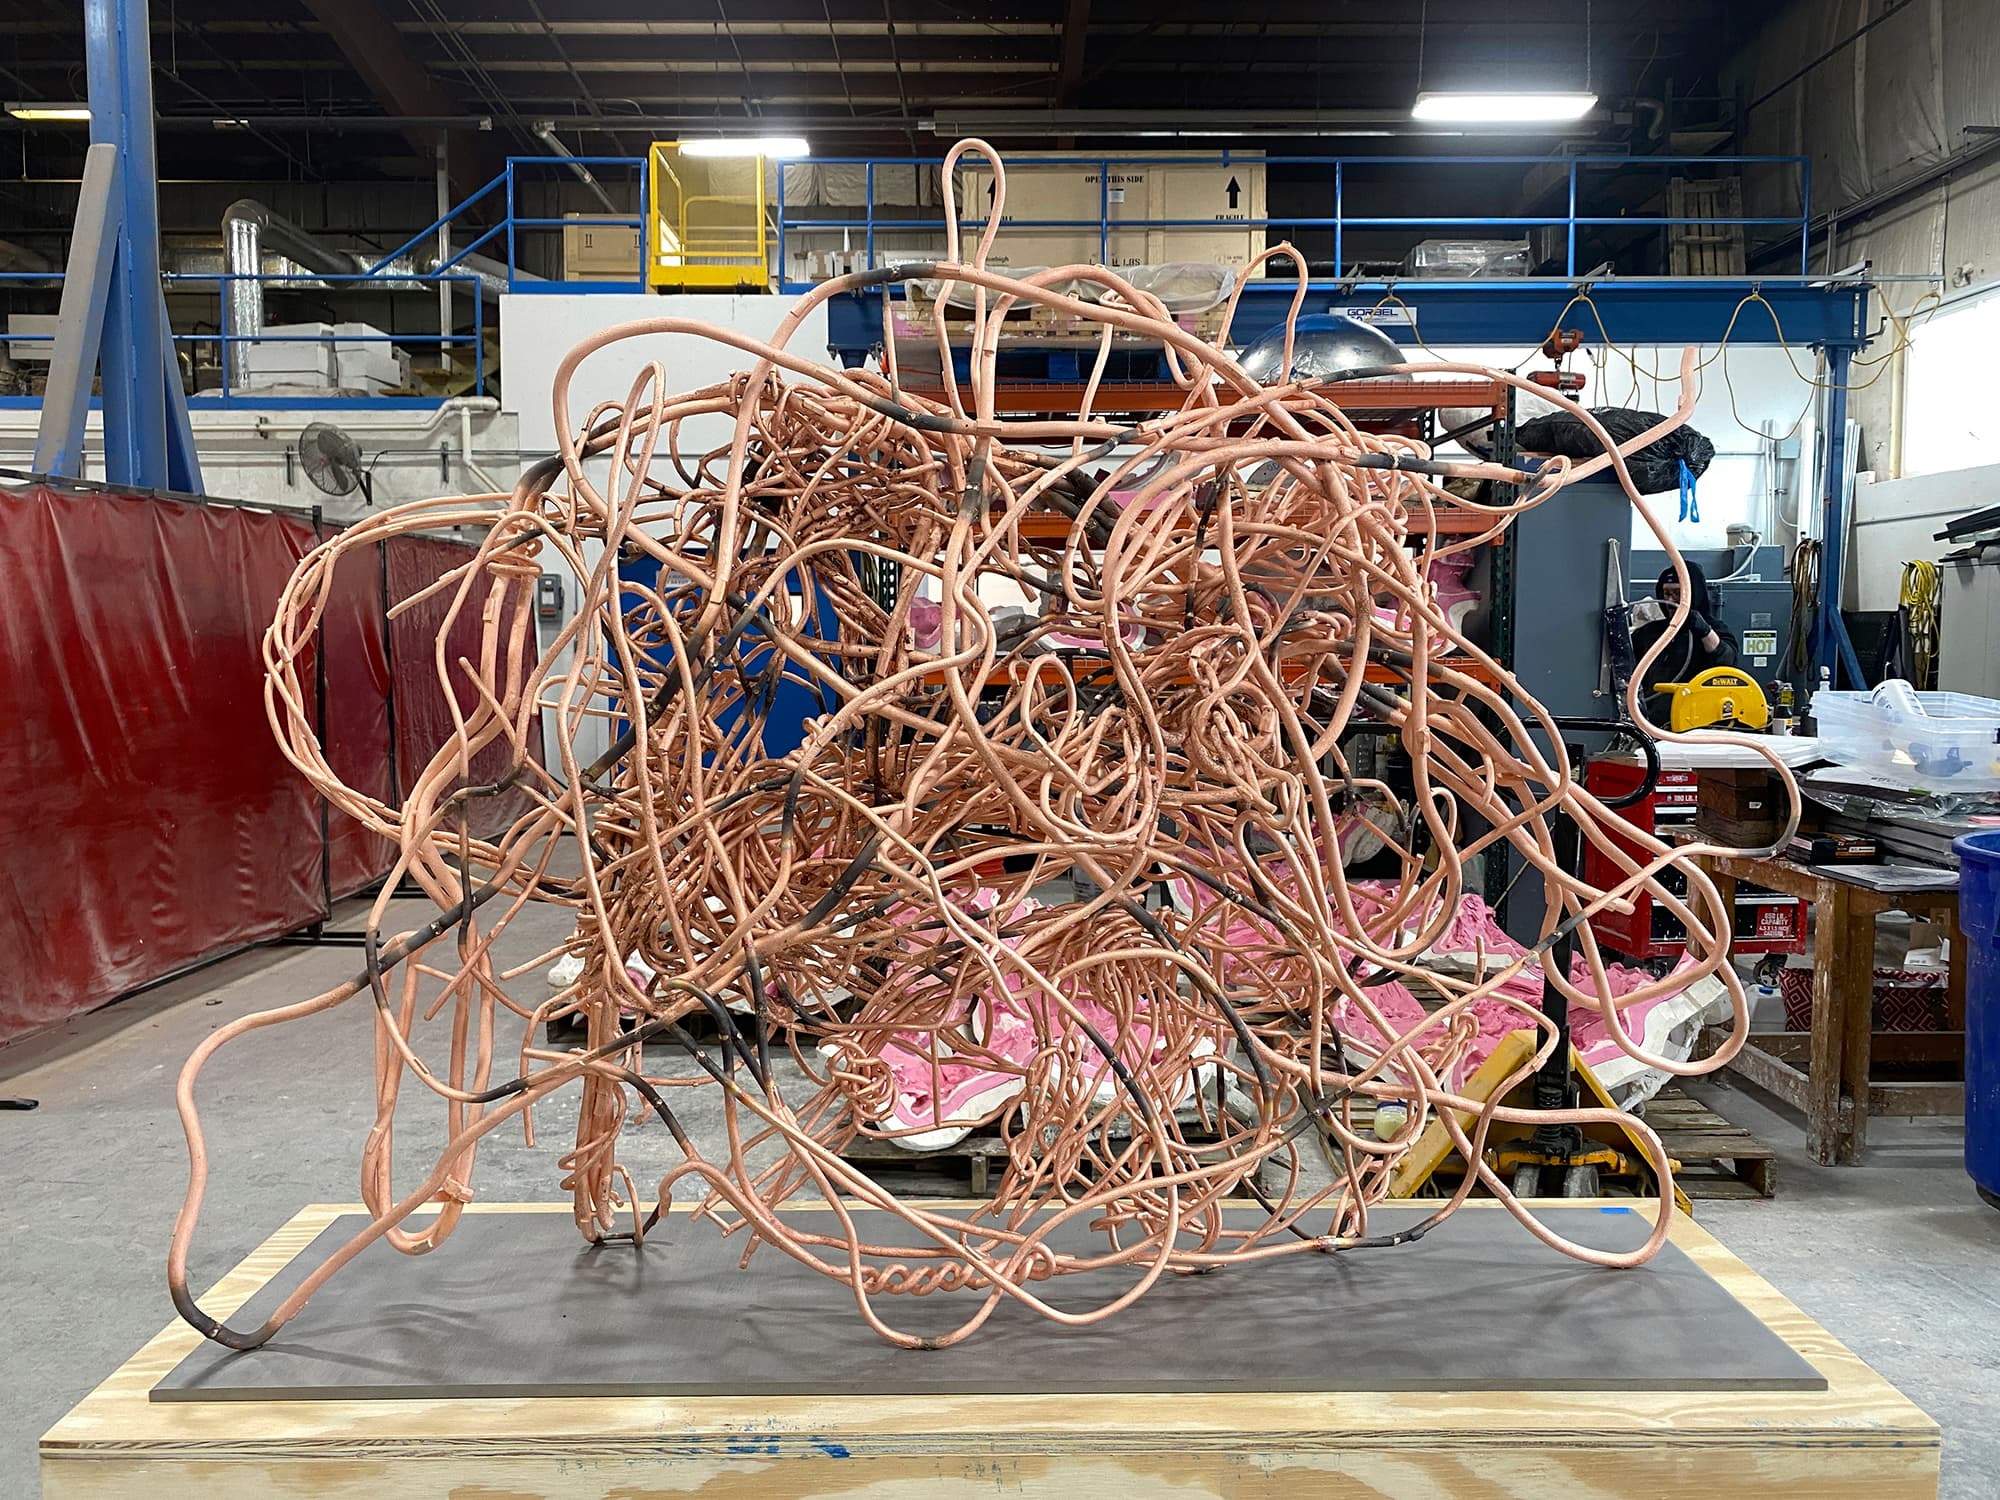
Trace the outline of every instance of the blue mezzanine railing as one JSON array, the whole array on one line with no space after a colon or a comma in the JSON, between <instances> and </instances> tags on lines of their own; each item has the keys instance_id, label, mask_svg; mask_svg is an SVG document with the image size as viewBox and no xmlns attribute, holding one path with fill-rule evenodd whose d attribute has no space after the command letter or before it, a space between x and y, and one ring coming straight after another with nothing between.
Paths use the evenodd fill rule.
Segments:
<instances>
[{"instance_id":1,"label":"blue mezzanine railing","mask_svg":"<svg viewBox=\"0 0 2000 1500\"><path fill-rule=\"evenodd\" d=\"M1402 155L1356 157L1254 156L1224 152L1211 155L1125 157L1110 155L1037 156L1018 164L1023 174L1054 167L1096 168L1098 214L1081 218L1005 218L1003 229L1094 231L1099 261L1108 264L1113 238L1151 229L1331 230L1336 273L1345 274L1350 230L1428 228L1470 231L1552 229L1562 233L1562 276L1579 275L1579 231L1597 228L1781 228L1797 232L1799 276L1809 274L1810 161L1801 155L1654 156ZM1331 214L1192 219L1113 216L1112 182L1121 169L1177 167L1227 168L1233 166L1312 168L1330 172ZM1353 173L1383 166L1433 170L1472 166L1562 169L1554 180L1563 197L1563 212L1510 215L1387 215L1350 213L1347 201ZM1709 168L1776 167L1797 172L1798 213L1776 216L1595 214L1579 211L1589 175L1694 166ZM943 231L943 218L885 218L876 213L877 172L884 167L935 168L937 159L910 156L891 158L812 158L820 166L862 166L864 173L863 202L853 214L834 218L798 218L787 211L784 168L808 164L802 160L776 160L779 258L785 292L803 291L814 283L790 278L788 234L835 231L861 236L866 270L879 267L877 234L894 231ZM961 230L983 223L981 207L960 198ZM984 166L984 157L968 157L959 164L961 174Z\"/></svg>"},{"instance_id":2,"label":"blue mezzanine railing","mask_svg":"<svg viewBox=\"0 0 2000 1500\"><path fill-rule=\"evenodd\" d=\"M1008 218L1007 229L1079 231L1096 239L1099 260L1108 260L1114 238L1151 229L1265 230L1273 240L1303 231L1331 231L1334 266L1349 269L1350 233L1363 230L1556 231L1562 247L1560 275L1574 280L1592 229L1783 228L1778 244L1797 236L1799 276L1808 275L1810 163L1797 156L1252 156L1223 152L1206 155L1071 155L1031 158L1021 170L1068 166L1097 169L1098 211L1093 218ZM484 347L492 290L489 272L502 268L510 292L638 292L647 288L647 174L643 157L510 157L503 172L361 272L343 276L304 271L247 277L216 273L171 273L163 278L170 293L210 285L217 301L213 329L174 333L176 345L215 347L220 387L195 393L201 400L284 400L231 389L229 352L245 343L305 341L299 335L243 334L230 327L228 287L248 279L275 288L445 288L471 296L471 329L440 326L437 333L384 333L372 341L471 353L476 393L485 393ZM936 171L939 158L775 158L778 286L791 293L814 284L791 276L790 236L837 230L858 238L868 269L908 254L883 254L878 235L905 230L943 235L943 217L889 218L877 208L878 171L894 167ZM1112 214L1111 181L1123 168L1228 166L1311 169L1323 173L1330 214L1211 219L1130 217ZM1667 168L1737 169L1760 167L1796 172L1798 214L1723 217L1583 212L1615 176ZM1355 190L1380 191L1363 174L1380 167L1411 169L1418 180L1441 169L1513 167L1545 175L1538 198L1555 200L1547 212L1501 215L1350 213ZM638 230L631 278L567 280L537 276L522 267L523 249L537 237L597 224ZM523 187L538 177L571 175L579 165L609 179L629 172L638 182L638 212L554 217L524 212ZM810 165L862 167L865 201L843 216L800 218L787 207L786 169ZM452 232L449 256L433 270L413 272L403 258L435 245L442 230ZM61 291L60 273L0 272L0 288L37 287ZM1517 277L1464 284L1469 294L1529 290ZM8 331L9 344L52 342L55 335ZM1396 285L1415 286L1423 278L1399 275ZM969 211L961 227L977 227L981 217ZM977 170L983 159L967 158L960 171ZM1310 193L1314 185L1293 183L1294 191Z\"/></svg>"},{"instance_id":3,"label":"blue mezzanine railing","mask_svg":"<svg viewBox=\"0 0 2000 1500\"><path fill-rule=\"evenodd\" d=\"M193 391L189 399L198 402L245 402L258 405L322 404L326 398L303 394L277 396L257 387L235 388L230 378L231 351L244 345L366 343L437 348L441 358L449 351L467 348L473 375L473 394L485 395L484 347L491 303L483 278L470 272L449 270L418 273L403 271L380 275L360 273L342 275L307 271L250 276L225 273L165 273L161 279L168 294L182 296L204 287L212 287L217 306L212 328L173 333L174 345L195 350L212 346L218 384ZM229 287L249 281L283 289L334 287L434 289L441 285L470 296L471 327L465 332L304 335L293 333L240 334L232 328ZM0 273L0 291L21 285L60 290L64 277L54 272ZM57 334L9 330L0 336L5 345L53 345ZM368 397L372 402L396 398Z\"/></svg>"},{"instance_id":4,"label":"blue mezzanine railing","mask_svg":"<svg viewBox=\"0 0 2000 1500\"><path fill-rule=\"evenodd\" d=\"M644 287L643 247L646 181L641 158L592 156L571 158L510 158L504 171L423 229L358 272L343 275L306 270L250 276L225 273L166 273L162 278L165 291L180 297L204 286L213 288L217 310L206 326L173 333L174 344L194 350L213 347L218 384L192 392L193 401L260 405L321 404L326 398L304 395L274 396L259 388L237 389L230 374L232 349L254 344L377 343L463 354L471 363L474 395L486 394L485 343L494 310L490 277L475 268L477 257L505 264L505 284L510 291L633 292ZM243 334L232 327L228 289L243 282L255 282L273 290L451 290L452 297L469 297L470 328L445 327L440 315L438 332L397 332L372 335ZM520 265L520 252L527 237L595 224L639 229L641 244L631 280L563 281L534 276ZM638 177L640 213L546 217L521 213L520 188L533 172L570 174L573 163L600 170L625 167ZM446 225L456 228L478 209L498 216L462 240L455 234L449 256L431 270L412 271L404 258L431 248ZM52 272L0 272L0 290L35 289L59 299L65 275ZM5 345L53 345L56 334L8 330L0 335ZM429 406L430 399L370 396L371 403L405 399ZM39 397L0 396L7 404L33 404Z\"/></svg>"},{"instance_id":5,"label":"blue mezzanine railing","mask_svg":"<svg viewBox=\"0 0 2000 1500\"><path fill-rule=\"evenodd\" d=\"M439 270L451 270L477 252L503 262L510 292L555 291L637 292L646 285L645 240L649 190L644 158L617 156L568 156L564 157L508 157L504 171L369 267L369 275L379 274L394 261L433 242L440 231L454 225L498 192L500 217L469 241L457 245ZM530 234L591 226L624 227L639 230L632 280L559 281L535 276L520 268L522 241ZM568 174L575 169L627 168L637 176L639 199L637 214L578 215L562 217L529 216L520 212L520 191L524 177L534 172Z\"/></svg>"}]
</instances>

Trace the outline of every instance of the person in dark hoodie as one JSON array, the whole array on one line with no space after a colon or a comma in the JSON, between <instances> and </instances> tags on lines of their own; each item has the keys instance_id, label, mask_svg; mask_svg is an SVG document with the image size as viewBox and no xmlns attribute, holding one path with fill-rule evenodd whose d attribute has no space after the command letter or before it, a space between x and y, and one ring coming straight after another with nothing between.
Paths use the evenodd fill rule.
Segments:
<instances>
[{"instance_id":1,"label":"person in dark hoodie","mask_svg":"<svg viewBox=\"0 0 2000 1500\"><path fill-rule=\"evenodd\" d=\"M1658 724L1668 723L1671 695L1651 690L1659 683L1686 683L1710 668L1737 665L1740 645L1728 627L1709 617L1713 597L1704 571L1697 563L1686 562L1692 606L1680 630L1669 640L1647 673L1645 703L1648 718ZM1640 657L1667 632L1681 596L1679 579L1672 567L1663 571L1656 583L1656 614L1646 623L1635 626L1632 633L1635 650Z\"/></svg>"}]
</instances>

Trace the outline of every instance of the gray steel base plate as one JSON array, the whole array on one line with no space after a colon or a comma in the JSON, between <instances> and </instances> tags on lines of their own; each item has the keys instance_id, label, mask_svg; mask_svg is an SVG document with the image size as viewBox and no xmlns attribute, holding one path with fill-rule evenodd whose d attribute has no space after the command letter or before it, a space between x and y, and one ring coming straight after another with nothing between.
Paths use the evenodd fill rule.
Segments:
<instances>
[{"instance_id":1,"label":"gray steel base plate","mask_svg":"<svg viewBox=\"0 0 2000 1500\"><path fill-rule=\"evenodd\" d=\"M636 1251L628 1244L586 1247L568 1213L469 1214L437 1252L408 1258L377 1242L341 1271L267 1347L242 1354L204 1343L153 1389L154 1401L623 1396L957 1394L1231 1391L1676 1391L1825 1389L1823 1377L1672 1244L1638 1270L1592 1269L1537 1243L1503 1210L1462 1210L1415 1244L1330 1255L1306 1253L1193 1277L1168 1275L1126 1311L1086 1328L1064 1328L1009 1302L963 1344L919 1353L884 1344L858 1317L851 1292L766 1245L739 1271L743 1240L674 1214ZM1609 1251L1639 1245L1650 1227L1640 1212L1618 1208L1545 1208L1544 1221L1570 1239ZM247 1330L365 1221L339 1219L228 1321ZM877 1297L884 1321L921 1336L953 1329L973 1304L973 1293ZM1111 1299L1133 1274L1108 1270L1035 1285L1052 1305L1082 1311ZM1411 1225L1429 1210L1398 1205L1371 1214L1372 1233ZM1057 1243L1103 1246L1104 1238L1076 1225ZM865 1213L866 1233L886 1239L901 1227ZM798 1214L831 1233L830 1214Z\"/></svg>"}]
</instances>

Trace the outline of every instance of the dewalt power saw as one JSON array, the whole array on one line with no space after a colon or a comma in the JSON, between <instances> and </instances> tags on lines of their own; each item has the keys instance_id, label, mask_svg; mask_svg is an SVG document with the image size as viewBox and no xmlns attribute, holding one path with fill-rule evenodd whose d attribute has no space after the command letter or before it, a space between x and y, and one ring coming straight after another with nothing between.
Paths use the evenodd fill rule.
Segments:
<instances>
[{"instance_id":1,"label":"dewalt power saw","mask_svg":"<svg viewBox=\"0 0 2000 1500\"><path fill-rule=\"evenodd\" d=\"M1723 666L1705 670L1686 683L1654 683L1654 692L1671 694L1670 728L1677 732L1710 727L1724 727L1754 730L1767 729L1770 721L1769 703L1761 687L1748 675L1736 667Z\"/></svg>"}]
</instances>

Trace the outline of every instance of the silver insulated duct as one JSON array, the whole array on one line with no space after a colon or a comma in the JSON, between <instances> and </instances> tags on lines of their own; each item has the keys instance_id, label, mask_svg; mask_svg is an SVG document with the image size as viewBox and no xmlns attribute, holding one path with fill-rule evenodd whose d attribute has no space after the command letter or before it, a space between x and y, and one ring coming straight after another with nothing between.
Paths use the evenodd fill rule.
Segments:
<instances>
[{"instance_id":1,"label":"silver insulated duct","mask_svg":"<svg viewBox=\"0 0 2000 1500\"><path fill-rule=\"evenodd\" d=\"M264 330L264 286L260 279L263 251L267 247L307 270L329 275L352 275L365 268L354 255L328 247L300 227L256 200L244 199L230 204L223 217L224 269L230 279L225 286L231 339L254 338ZM249 343L230 343L228 378L231 389L243 389L249 382Z\"/></svg>"},{"instance_id":2,"label":"silver insulated duct","mask_svg":"<svg viewBox=\"0 0 2000 1500\"><path fill-rule=\"evenodd\" d=\"M223 270L231 279L226 282L227 326L233 340L260 336L265 328L264 281L257 278L265 271L265 253L281 257L302 272L330 276L351 276L367 273L375 263L371 257L337 249L256 200L242 199L231 204L222 218ZM416 292L432 285L418 278L437 271L438 256L428 253L419 257L401 256L380 268L369 289ZM477 253L460 256L448 275L476 278L489 300L511 289L506 265ZM230 343L228 378L231 389L240 390L248 386L250 343ZM543 279L518 269L512 275L515 282ZM290 285L321 285L302 278ZM339 292L343 285L336 283L330 289Z\"/></svg>"}]
</instances>

